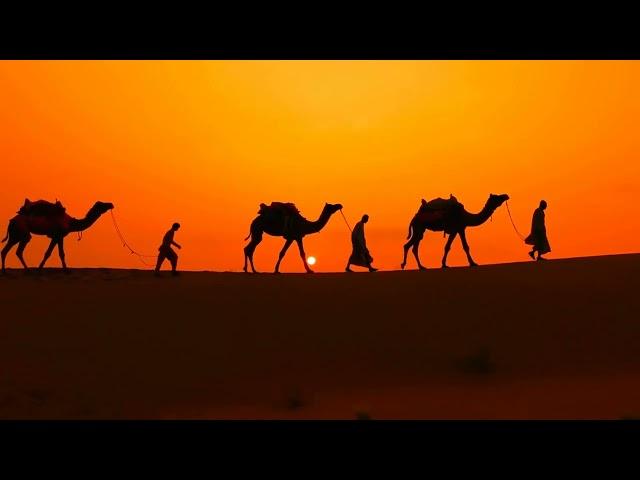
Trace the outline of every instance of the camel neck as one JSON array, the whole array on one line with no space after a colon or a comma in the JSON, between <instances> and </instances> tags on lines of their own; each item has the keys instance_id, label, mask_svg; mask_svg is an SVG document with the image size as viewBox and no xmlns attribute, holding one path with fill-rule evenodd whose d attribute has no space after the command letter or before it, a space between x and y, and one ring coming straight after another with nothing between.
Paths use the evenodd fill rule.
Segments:
<instances>
[{"instance_id":1,"label":"camel neck","mask_svg":"<svg viewBox=\"0 0 640 480\"><path fill-rule=\"evenodd\" d=\"M93 225L101 215L93 208L87 212L85 217L81 219L72 218L70 221L70 231L73 232L83 231L87 229Z\"/></svg>"},{"instance_id":2,"label":"camel neck","mask_svg":"<svg viewBox=\"0 0 640 480\"><path fill-rule=\"evenodd\" d=\"M308 233L316 233L323 229L327 223L331 215L326 207L325 207L317 220L308 223Z\"/></svg>"},{"instance_id":3,"label":"camel neck","mask_svg":"<svg viewBox=\"0 0 640 480\"><path fill-rule=\"evenodd\" d=\"M494 212L496 208L492 208L489 204L489 200L487 202L481 211L477 213L473 213L465 212L466 214L467 225L471 227L480 225L486 222Z\"/></svg>"}]
</instances>

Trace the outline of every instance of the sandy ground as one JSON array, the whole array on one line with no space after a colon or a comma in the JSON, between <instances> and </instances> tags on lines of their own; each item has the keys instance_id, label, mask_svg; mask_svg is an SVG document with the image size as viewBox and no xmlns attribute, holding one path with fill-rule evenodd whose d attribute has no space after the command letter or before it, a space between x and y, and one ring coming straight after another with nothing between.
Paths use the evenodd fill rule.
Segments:
<instances>
[{"instance_id":1,"label":"sandy ground","mask_svg":"<svg viewBox=\"0 0 640 480\"><path fill-rule=\"evenodd\" d=\"M405 272L257 275L236 273L188 272L175 278L138 270L80 269L66 275L54 268L38 275L10 269L0 280L0 419L228 418L336 419L471 419L640 418L640 255L614 256Z\"/></svg>"}]
</instances>

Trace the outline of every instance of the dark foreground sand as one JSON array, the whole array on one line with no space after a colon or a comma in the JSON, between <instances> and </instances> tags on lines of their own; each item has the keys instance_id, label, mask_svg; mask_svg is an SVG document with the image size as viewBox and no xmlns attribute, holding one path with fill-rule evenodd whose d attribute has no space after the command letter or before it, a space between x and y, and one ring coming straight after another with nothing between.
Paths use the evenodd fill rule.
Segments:
<instances>
[{"instance_id":1,"label":"dark foreground sand","mask_svg":"<svg viewBox=\"0 0 640 480\"><path fill-rule=\"evenodd\" d=\"M640 418L640 255L614 256L498 265L442 270L345 274L283 275L196 272L158 278L143 270L80 269L66 276L55 269L38 276L13 270L0 280L0 418L92 419L127 418L465 418Z\"/></svg>"}]
</instances>

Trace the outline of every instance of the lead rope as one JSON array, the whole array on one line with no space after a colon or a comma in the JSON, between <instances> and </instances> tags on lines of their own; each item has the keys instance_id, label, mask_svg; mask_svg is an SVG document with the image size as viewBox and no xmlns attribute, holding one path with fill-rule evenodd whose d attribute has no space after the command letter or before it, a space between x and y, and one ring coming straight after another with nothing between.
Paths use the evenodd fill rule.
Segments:
<instances>
[{"instance_id":1,"label":"lead rope","mask_svg":"<svg viewBox=\"0 0 640 480\"><path fill-rule=\"evenodd\" d=\"M509 207L508 201L504 202L506 203L508 214L512 225L517 235L518 235L524 242L525 238L518 230L513 220Z\"/></svg>"},{"instance_id":2,"label":"lead rope","mask_svg":"<svg viewBox=\"0 0 640 480\"><path fill-rule=\"evenodd\" d=\"M352 232L352 230L347 220L342 211L342 209L339 210L345 222L345 223L351 232Z\"/></svg>"},{"instance_id":3,"label":"lead rope","mask_svg":"<svg viewBox=\"0 0 640 480\"><path fill-rule=\"evenodd\" d=\"M131 254L136 255L142 263L148 266L154 266L144 261L143 257L150 258L154 258L158 255L147 255L141 254L132 249L126 241L119 228L112 210L110 210L111 215L112 219L116 232L118 236L122 242L124 247L125 247L129 250Z\"/></svg>"}]
</instances>

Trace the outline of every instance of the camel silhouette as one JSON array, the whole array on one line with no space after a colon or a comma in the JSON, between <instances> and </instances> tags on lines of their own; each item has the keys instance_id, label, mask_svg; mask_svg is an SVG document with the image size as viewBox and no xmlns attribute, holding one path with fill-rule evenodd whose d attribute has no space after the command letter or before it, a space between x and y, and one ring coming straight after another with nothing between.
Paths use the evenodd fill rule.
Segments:
<instances>
[{"instance_id":1,"label":"camel silhouette","mask_svg":"<svg viewBox=\"0 0 640 480\"><path fill-rule=\"evenodd\" d=\"M418 251L419 245L424 235L425 230L438 231L443 231L449 236L444 249L444 255L442 259L442 267L447 268L446 261L453 240L459 235L470 266L477 266L471 256L465 233L466 228L478 226L487 221L496 209L509 199L509 195L503 194L499 195L491 194L481 212L475 214L467 212L462 204L457 201L453 196L447 200L439 198L427 203L423 198L421 207L410 223L408 237L409 241L404 245L404 255L401 268L405 268L409 248L411 248L420 270L427 269L420 262Z\"/></svg>"},{"instance_id":2,"label":"camel silhouette","mask_svg":"<svg viewBox=\"0 0 640 480\"><path fill-rule=\"evenodd\" d=\"M57 244L63 268L67 272L64 249L64 239L70 232L81 232L89 228L105 212L114 208L113 203L96 202L82 219L77 219L68 215L60 203L52 204L43 200L32 202L26 200L24 205L15 217L9 221L6 237L1 242L9 241L1 251L2 273L5 273L5 259L11 249L18 243L16 254L25 269L28 268L23 258L23 252L31 238L31 234L48 236L51 240L50 244L39 267L41 270Z\"/></svg>"},{"instance_id":3,"label":"camel silhouette","mask_svg":"<svg viewBox=\"0 0 640 480\"><path fill-rule=\"evenodd\" d=\"M332 204L326 203L317 221L310 221L301 216L292 204L281 204L269 206L262 204L258 215L252 222L250 228L250 234L244 240L251 239L244 249L244 272L247 272L247 260L249 261L253 273L257 273L253 262L253 254L258 244L262 241L263 232L273 236L279 236L285 238L285 243L279 254L274 273L279 273L279 267L282 260L291 244L296 241L307 273L313 273L307 263L303 243L303 237L310 234L316 233L323 229L332 215L342 208L342 204Z\"/></svg>"}]
</instances>

